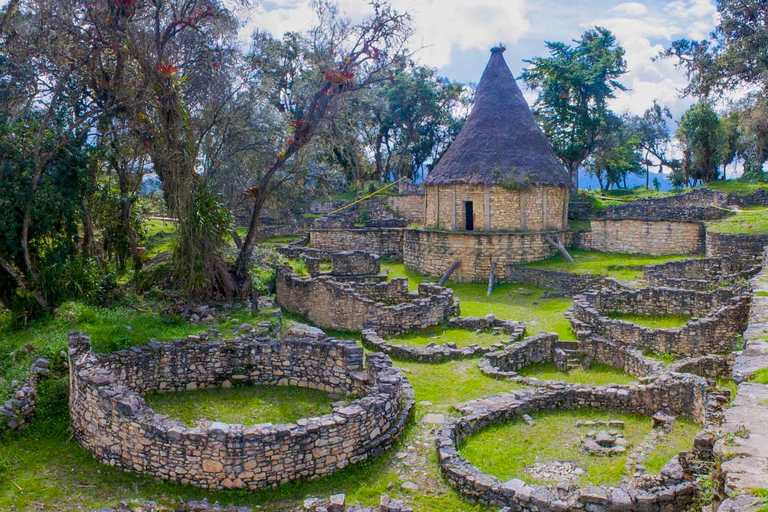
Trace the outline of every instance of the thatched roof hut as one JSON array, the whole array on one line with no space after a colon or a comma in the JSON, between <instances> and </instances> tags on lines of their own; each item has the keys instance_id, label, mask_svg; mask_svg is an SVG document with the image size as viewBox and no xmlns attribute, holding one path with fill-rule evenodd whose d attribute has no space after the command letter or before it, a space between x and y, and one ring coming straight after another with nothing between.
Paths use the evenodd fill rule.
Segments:
<instances>
[{"instance_id":1,"label":"thatched roof hut","mask_svg":"<svg viewBox=\"0 0 768 512\"><path fill-rule=\"evenodd\" d=\"M425 208L427 225L457 229L481 229L536 230L560 229L564 227L570 179L545 136L534 120L532 113L503 56L504 48L492 48L490 59L479 83L472 111L460 133L442 158L425 180Z\"/></svg>"}]
</instances>

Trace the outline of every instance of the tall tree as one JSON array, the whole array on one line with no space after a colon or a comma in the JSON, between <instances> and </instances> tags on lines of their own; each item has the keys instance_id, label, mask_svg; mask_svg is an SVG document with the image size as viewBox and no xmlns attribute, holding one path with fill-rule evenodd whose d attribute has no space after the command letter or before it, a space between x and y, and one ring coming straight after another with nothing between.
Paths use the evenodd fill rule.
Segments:
<instances>
[{"instance_id":1,"label":"tall tree","mask_svg":"<svg viewBox=\"0 0 768 512\"><path fill-rule=\"evenodd\" d=\"M610 30L600 27L596 27L587 31L571 44L560 42L547 42L549 57L539 57L526 61L529 65L522 74L522 78L529 87L538 91L539 95L534 105L534 114L554 148L555 152L568 170L575 188L578 189L578 168L594 151L608 113L607 100L615 97L616 90L627 90L618 80L626 71L625 51L617 42L615 36Z\"/></svg>"},{"instance_id":2,"label":"tall tree","mask_svg":"<svg viewBox=\"0 0 768 512\"><path fill-rule=\"evenodd\" d=\"M646 188L650 188L650 166L657 166L660 174L664 167L669 165L667 153L671 139L669 128L667 122L673 118L669 109L660 105L655 100L653 105L647 109L642 116L632 116L627 119L630 131L637 136L638 145L642 152L642 161L646 171Z\"/></svg>"},{"instance_id":3,"label":"tall tree","mask_svg":"<svg viewBox=\"0 0 768 512\"><path fill-rule=\"evenodd\" d=\"M613 115L608 115L605 120L605 126L597 142L595 150L587 160L585 166L588 171L596 177L601 189L612 188L627 188L627 178L629 174L641 174L643 169L641 154L641 134L634 130L634 126L625 118Z\"/></svg>"},{"instance_id":4,"label":"tall tree","mask_svg":"<svg viewBox=\"0 0 768 512\"><path fill-rule=\"evenodd\" d=\"M683 148L683 157L679 175L676 179L677 183L682 183L692 185L699 183L707 183L717 179L720 162L720 146L721 124L720 117L709 102L703 101L692 106L685 112L680 121L677 132L677 136Z\"/></svg>"},{"instance_id":5,"label":"tall tree","mask_svg":"<svg viewBox=\"0 0 768 512\"><path fill-rule=\"evenodd\" d=\"M253 63L263 71L265 80L271 81L276 86L272 97L277 108L288 115L292 132L275 153L273 160L256 185L247 190L253 201L250 223L237 260L234 274L241 295L245 295L250 287L248 268L256 243L261 211L274 189L288 169L286 164L311 141L336 113L341 101L358 91L394 77L407 62L405 43L410 33L410 19L407 14L399 13L386 4L372 3L373 13L363 21L353 24L343 17L335 6L321 1L317 6L318 24L306 35L292 35L288 43L277 49L284 55L277 66L263 66L264 59L261 45L255 46L251 56Z\"/></svg>"}]
</instances>

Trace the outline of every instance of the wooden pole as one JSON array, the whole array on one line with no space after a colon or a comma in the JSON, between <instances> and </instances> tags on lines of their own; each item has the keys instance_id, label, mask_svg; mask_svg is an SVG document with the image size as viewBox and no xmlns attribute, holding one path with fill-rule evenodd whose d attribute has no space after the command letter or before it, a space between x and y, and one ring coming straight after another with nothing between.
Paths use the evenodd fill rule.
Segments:
<instances>
[{"instance_id":1,"label":"wooden pole","mask_svg":"<svg viewBox=\"0 0 768 512\"><path fill-rule=\"evenodd\" d=\"M439 286L443 286L444 284L449 278L455 269L459 267L461 264L461 260L456 260L448 269L442 277L438 284Z\"/></svg>"},{"instance_id":2,"label":"wooden pole","mask_svg":"<svg viewBox=\"0 0 768 512\"><path fill-rule=\"evenodd\" d=\"M574 262L573 258L570 255L560 241L558 236L556 240L548 236L544 239L561 252L567 260L572 263Z\"/></svg>"},{"instance_id":3,"label":"wooden pole","mask_svg":"<svg viewBox=\"0 0 768 512\"><path fill-rule=\"evenodd\" d=\"M498 262L493 262L491 266L489 278L488 290L487 291L487 296L490 296L492 292L495 285L495 270L497 263Z\"/></svg>"}]
</instances>

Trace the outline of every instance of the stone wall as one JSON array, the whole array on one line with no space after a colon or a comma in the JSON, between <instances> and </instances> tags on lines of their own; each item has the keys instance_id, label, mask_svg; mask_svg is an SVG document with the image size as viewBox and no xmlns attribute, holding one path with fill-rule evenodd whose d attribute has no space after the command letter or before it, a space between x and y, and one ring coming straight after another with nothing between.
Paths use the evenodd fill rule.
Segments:
<instances>
[{"instance_id":1,"label":"stone wall","mask_svg":"<svg viewBox=\"0 0 768 512\"><path fill-rule=\"evenodd\" d=\"M461 407L464 416L457 418L447 418L435 439L439 464L448 482L462 494L489 504L508 507L516 511L562 512L576 510L596 512L644 510L650 512L679 511L686 510L696 496L695 484L687 480L680 456L673 458L662 470L659 476L633 480L612 488L595 486L587 487L530 485L517 478L504 482L493 476L482 472L459 454L458 448L462 442L474 433L494 423L513 420L533 411L585 408L617 410L648 415L652 415L661 410L668 410L673 414L690 416L700 423L707 424L710 402L707 383L704 379L691 375L664 375L648 385L596 387L561 384L554 384L549 388L542 388L497 395L472 402Z\"/></svg>"},{"instance_id":2,"label":"stone wall","mask_svg":"<svg viewBox=\"0 0 768 512\"><path fill-rule=\"evenodd\" d=\"M310 230L310 247L332 252L361 250L376 254L382 257L388 258L403 259L403 228L357 228L335 229L314 229Z\"/></svg>"},{"instance_id":3,"label":"stone wall","mask_svg":"<svg viewBox=\"0 0 768 512\"><path fill-rule=\"evenodd\" d=\"M11 397L0 406L0 435L5 430L23 430L27 428L34 416L37 403L37 376L33 375L21 381L16 383L12 387Z\"/></svg>"},{"instance_id":4,"label":"stone wall","mask_svg":"<svg viewBox=\"0 0 768 512\"><path fill-rule=\"evenodd\" d=\"M424 222L427 227L462 231L466 229L465 214L465 202L469 201L473 202L473 224L476 231L486 230L535 231L558 230L566 229L566 209L569 198L569 191L564 187L541 187L535 186L514 190L496 185L478 185L457 184L425 187L425 218Z\"/></svg>"},{"instance_id":5,"label":"stone wall","mask_svg":"<svg viewBox=\"0 0 768 512\"><path fill-rule=\"evenodd\" d=\"M714 220L730 215L728 211L716 206L674 205L658 204L654 199L640 199L630 203L619 205L610 205L606 207L605 216L608 219L636 218L675 221L691 221Z\"/></svg>"},{"instance_id":6,"label":"stone wall","mask_svg":"<svg viewBox=\"0 0 768 512\"><path fill-rule=\"evenodd\" d=\"M346 204L344 201L315 201L309 204L307 212L311 214L328 214L342 207Z\"/></svg>"},{"instance_id":7,"label":"stone wall","mask_svg":"<svg viewBox=\"0 0 768 512\"><path fill-rule=\"evenodd\" d=\"M705 229L703 223L693 222L680 222L658 221L630 219L620 220L591 220L591 231L581 233L577 240L577 248L607 252L655 255L686 254L699 254L704 252L705 246Z\"/></svg>"},{"instance_id":8,"label":"stone wall","mask_svg":"<svg viewBox=\"0 0 768 512\"><path fill-rule=\"evenodd\" d=\"M438 286L431 283L420 283L418 291L408 291L408 279L401 278L379 283L352 281L339 282L328 276L312 278L302 278L282 267L276 272L277 302L288 311L303 315L322 328L351 331L359 331L365 328L374 328L383 333L403 333L436 325L459 313L459 307L451 289Z\"/></svg>"},{"instance_id":9,"label":"stone wall","mask_svg":"<svg viewBox=\"0 0 768 512\"><path fill-rule=\"evenodd\" d=\"M768 234L753 235L722 233L707 231L706 236L706 253L708 257L721 257L740 260L746 262L753 262L757 264L762 264L764 249L768 244Z\"/></svg>"},{"instance_id":10,"label":"stone wall","mask_svg":"<svg viewBox=\"0 0 768 512\"><path fill-rule=\"evenodd\" d=\"M423 347L415 347L395 343L380 336L375 329L365 329L361 332L363 345L370 350L381 352L398 359L410 360L429 363L438 363L458 359L476 357L492 351L497 351L519 340L525 332L525 323L498 319L489 314L487 317L457 317L449 319L447 328L489 331L499 334L499 342L489 347L480 346L475 344L460 348L452 344L439 344L431 343Z\"/></svg>"},{"instance_id":11,"label":"stone wall","mask_svg":"<svg viewBox=\"0 0 768 512\"><path fill-rule=\"evenodd\" d=\"M693 258L654 265L645 266L643 270L645 280L651 287L663 287L680 288L705 291L710 289L714 286L722 286L741 282L748 279L759 271L761 265L755 265L731 258Z\"/></svg>"},{"instance_id":12,"label":"stone wall","mask_svg":"<svg viewBox=\"0 0 768 512\"><path fill-rule=\"evenodd\" d=\"M629 345L643 350L687 356L729 352L735 347L739 336L746 326L749 297L740 290L720 289L708 292L666 288L646 288L638 290L612 290L590 291L575 297L573 305L566 314L580 340L596 334L618 343ZM611 312L645 315L682 315L694 317L684 327L659 329L649 328L606 316Z\"/></svg>"},{"instance_id":13,"label":"stone wall","mask_svg":"<svg viewBox=\"0 0 768 512\"><path fill-rule=\"evenodd\" d=\"M588 273L582 274L570 272L512 266L506 272L505 282L520 283L557 290L567 295L573 295L591 289L622 287L620 283L614 279Z\"/></svg>"},{"instance_id":14,"label":"stone wall","mask_svg":"<svg viewBox=\"0 0 768 512\"><path fill-rule=\"evenodd\" d=\"M348 276L371 275L379 274L381 269L379 255L373 254L363 251L346 251L331 254L332 268L331 275L338 276Z\"/></svg>"},{"instance_id":15,"label":"stone wall","mask_svg":"<svg viewBox=\"0 0 768 512\"><path fill-rule=\"evenodd\" d=\"M421 194L415 194L391 196L387 198L388 207L400 216L407 219L412 222L423 223L425 218L424 207L425 202L423 193Z\"/></svg>"},{"instance_id":16,"label":"stone wall","mask_svg":"<svg viewBox=\"0 0 768 512\"><path fill-rule=\"evenodd\" d=\"M552 256L557 250L546 241L545 237L560 234L566 237L566 233L542 233L528 232L506 233L450 232L443 231L406 229L404 234L403 257L406 266L422 274L432 276L442 276L455 260L461 260L461 265L453 273L451 279L460 282L488 282L492 262L497 262L495 273L498 280L503 281L507 279L507 273L513 264L537 261Z\"/></svg>"},{"instance_id":17,"label":"stone wall","mask_svg":"<svg viewBox=\"0 0 768 512\"><path fill-rule=\"evenodd\" d=\"M239 338L231 341L202 341L197 337L122 351L109 355L93 354L88 336L72 331L69 335L69 356L71 372L69 405L74 438L102 463L138 473L200 487L224 489L263 489L299 479L314 479L367 459L387 449L401 433L413 402L413 392L406 380L383 354L369 355L363 371L363 351L351 341L300 338L281 340ZM202 422L193 427L154 413L145 403L141 395L151 391L168 391L227 386L233 382L311 387L331 392L352 393L363 396L346 407L337 407L325 416L300 420L294 424L263 424L251 426Z\"/></svg>"}]
</instances>

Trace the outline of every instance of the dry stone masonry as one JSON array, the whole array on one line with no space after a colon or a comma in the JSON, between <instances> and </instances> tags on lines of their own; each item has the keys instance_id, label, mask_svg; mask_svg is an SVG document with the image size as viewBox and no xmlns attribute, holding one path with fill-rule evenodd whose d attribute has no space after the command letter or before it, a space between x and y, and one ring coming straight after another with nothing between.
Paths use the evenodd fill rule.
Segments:
<instances>
[{"instance_id":1,"label":"dry stone masonry","mask_svg":"<svg viewBox=\"0 0 768 512\"><path fill-rule=\"evenodd\" d=\"M277 301L282 307L291 312L303 315L322 328L351 331L359 331L365 328L375 328L387 334L408 332L440 324L459 313L458 299L454 297L452 290L432 283L420 283L417 291L409 291L407 278L399 278L384 282L350 281L337 281L331 276L321 276L313 278L303 278L291 272L289 268L280 267L277 273L276 286Z\"/></svg>"},{"instance_id":2,"label":"dry stone masonry","mask_svg":"<svg viewBox=\"0 0 768 512\"><path fill-rule=\"evenodd\" d=\"M719 289L709 292L664 288L647 288L638 290L610 290L590 291L575 297L573 305L567 314L573 329L581 340L596 334L618 343L632 346L639 349L682 356L688 356L730 352L735 346L746 325L750 295L741 289ZM693 317L685 326L665 329L644 327L624 320L608 317L611 312L641 315L676 315Z\"/></svg>"},{"instance_id":3,"label":"dry stone masonry","mask_svg":"<svg viewBox=\"0 0 768 512\"><path fill-rule=\"evenodd\" d=\"M573 484L552 486L530 485L517 478L505 482L481 471L460 455L459 448L462 442L476 432L494 423L509 421L537 411L589 408L625 411L651 416L663 409L674 415L687 415L704 426L714 425L719 416L711 414L719 406L717 401L708 395L708 383L703 379L693 375L667 374L648 384L633 386L594 387L555 383L547 387L501 394L470 402L459 407L462 417L446 419L436 439L438 458L443 473L451 485L464 495L492 505L503 506L515 511L557 512L580 511L598 512L609 511L646 511L653 512L684 510L695 500L696 488L690 477L689 461L711 457L711 434L705 431L698 435L691 453L682 453L670 461L657 477L644 476L611 488L596 486L579 488Z\"/></svg>"},{"instance_id":4,"label":"dry stone masonry","mask_svg":"<svg viewBox=\"0 0 768 512\"><path fill-rule=\"evenodd\" d=\"M390 447L402 431L414 401L413 392L406 379L384 354L369 354L363 368L363 351L354 342L312 338L276 339L244 337L229 341L209 340L194 336L166 343L156 343L107 355L93 354L89 337L75 331L69 333L70 391L70 410L74 438L103 463L130 471L200 487L223 489L263 489L299 479L315 479L376 455ZM168 392L230 386L234 383L302 386L361 397L344 407L335 407L325 416L300 420L293 424L261 424L247 427L233 424L200 422L193 428L154 412L145 404L142 394L155 391Z\"/></svg>"},{"instance_id":5,"label":"dry stone masonry","mask_svg":"<svg viewBox=\"0 0 768 512\"><path fill-rule=\"evenodd\" d=\"M680 222L640 219L622 219L618 220L591 220L590 225L590 231L580 233L578 248L605 252L641 254L658 256L680 254L700 254L705 252L705 228L702 222Z\"/></svg>"},{"instance_id":6,"label":"dry stone masonry","mask_svg":"<svg viewBox=\"0 0 768 512\"><path fill-rule=\"evenodd\" d=\"M759 272L761 265L743 261L739 259L722 257L714 258L694 258L654 265L645 266L643 270L645 280L651 287L662 287L679 288L704 291L709 290L715 287L741 283Z\"/></svg>"},{"instance_id":7,"label":"dry stone masonry","mask_svg":"<svg viewBox=\"0 0 768 512\"><path fill-rule=\"evenodd\" d=\"M383 352L395 358L430 363L438 363L446 361L480 356L489 352L499 350L519 340L525 332L525 323L498 319L491 315L482 318L461 316L449 319L446 325L447 328L462 329L497 333L500 337L499 342L489 347L483 347L477 344L460 348L450 344L439 344L431 343L422 348L394 343L381 337L375 329L365 329L361 332L363 345L372 350Z\"/></svg>"}]
</instances>

